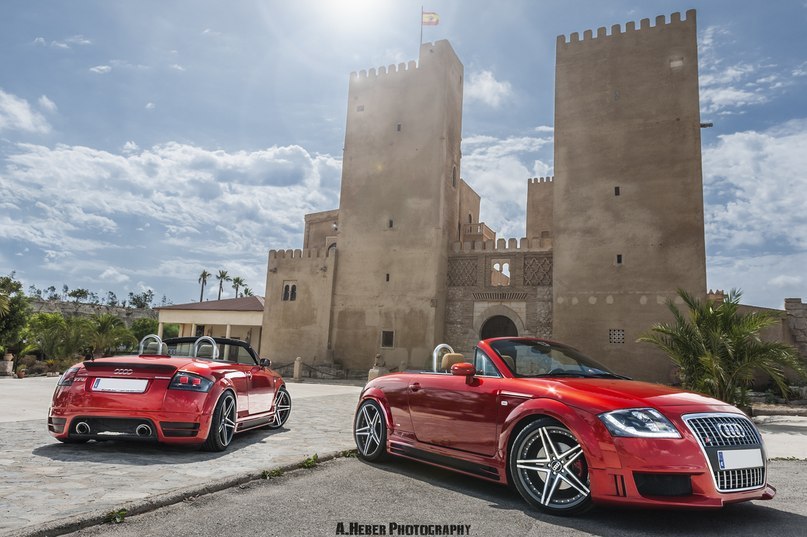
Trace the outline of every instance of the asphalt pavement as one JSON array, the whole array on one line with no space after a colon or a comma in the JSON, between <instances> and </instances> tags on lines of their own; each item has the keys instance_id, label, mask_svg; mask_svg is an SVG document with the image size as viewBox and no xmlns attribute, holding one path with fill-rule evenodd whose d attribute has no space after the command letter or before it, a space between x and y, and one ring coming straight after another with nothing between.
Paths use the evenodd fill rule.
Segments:
<instances>
[{"instance_id":1,"label":"asphalt pavement","mask_svg":"<svg viewBox=\"0 0 807 537\"><path fill-rule=\"evenodd\" d=\"M693 536L804 537L807 526L807 462L774 461L769 465L770 479L781 491L775 499L732 505L716 511L673 511L597 508L579 517L568 518L545 515L530 509L516 493L507 487L400 459L379 465L367 464L353 458L333 460L311 470L299 470L279 478L255 482L130 518L119 524L107 524L74 533L72 537L134 537L166 535L173 537L193 537L213 535L255 536L315 536L332 537L349 533L352 523L366 535L412 535L422 534L421 529L466 528L465 536L523 536L532 537L593 535L606 537Z\"/></svg>"},{"instance_id":2,"label":"asphalt pavement","mask_svg":"<svg viewBox=\"0 0 807 537\"><path fill-rule=\"evenodd\" d=\"M197 502L207 502L205 494L243 485L258 478L263 471L293 467L316 452L323 459L354 447L351 434L352 419L360 388L354 386L288 383L293 400L292 416L284 428L277 431L259 430L237 435L226 453L208 453L191 449L135 443L113 442L66 445L55 441L46 431L46 414L56 378L0 379L0 502L0 535L54 535L101 522L108 512L126 507L130 512L143 512L198 497ZM804 491L799 484L783 489L775 477L781 471L781 482L791 483L794 475L804 481L807 462L791 462L786 459L807 459L807 418L795 416L766 416L757 420L766 442L769 458L775 459L771 466L771 482L781 489L775 501L764 505L785 505L795 494L803 504ZM413 509L431 517L432 502L404 501L408 493L372 491L385 480L366 481L365 472L373 469L354 461L332 463L334 468L354 467L334 491L335 497L356 487L368 494L350 499L374 509ZM314 512L309 528L325 535L317 520L335 520L333 516L317 519L321 514L338 513L346 500L323 497L314 504L290 490L288 494L300 500L299 508ZM459 494L467 487L471 498L479 487L507 495L507 490L477 480L444 476L437 489ZM398 469L409 467L407 462L380 469L395 482L401 476ZM250 504L259 513L266 513L272 521L277 518L276 505ZM323 489L333 486L330 476L317 469L310 476L321 476ZM435 470L428 469L419 481L426 483ZM434 514L448 521L447 511L439 509ZM487 527L481 522L474 522L477 531ZM287 481L270 479L272 487ZM249 489L260 486L260 482L244 485ZM459 515L468 510L457 504ZM524 510L517 496L517 510Z\"/></svg>"}]
</instances>

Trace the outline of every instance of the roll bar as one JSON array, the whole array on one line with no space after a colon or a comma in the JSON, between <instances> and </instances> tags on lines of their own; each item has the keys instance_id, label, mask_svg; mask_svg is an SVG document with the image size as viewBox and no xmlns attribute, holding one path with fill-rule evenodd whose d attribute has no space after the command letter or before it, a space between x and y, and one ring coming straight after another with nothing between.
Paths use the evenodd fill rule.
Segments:
<instances>
[{"instance_id":1,"label":"roll bar","mask_svg":"<svg viewBox=\"0 0 807 537\"><path fill-rule=\"evenodd\" d=\"M432 360L433 364L432 371L434 372L438 371L437 366L438 355L441 350L448 350L449 353L454 353L453 348L447 344L438 344L435 348L432 354Z\"/></svg>"},{"instance_id":2,"label":"roll bar","mask_svg":"<svg viewBox=\"0 0 807 537\"><path fill-rule=\"evenodd\" d=\"M196 358L198 356L198 352L200 348L203 343L209 343L213 348L213 354L212 359L214 360L218 359L219 353L218 345L212 337L208 336L201 336L194 342L192 357Z\"/></svg>"},{"instance_id":3,"label":"roll bar","mask_svg":"<svg viewBox=\"0 0 807 537\"><path fill-rule=\"evenodd\" d=\"M158 355L161 352L163 343L160 337L156 334L149 334L142 338L139 345L139 355L143 355L146 346L146 342L150 340L155 340L157 343L157 351Z\"/></svg>"}]
</instances>

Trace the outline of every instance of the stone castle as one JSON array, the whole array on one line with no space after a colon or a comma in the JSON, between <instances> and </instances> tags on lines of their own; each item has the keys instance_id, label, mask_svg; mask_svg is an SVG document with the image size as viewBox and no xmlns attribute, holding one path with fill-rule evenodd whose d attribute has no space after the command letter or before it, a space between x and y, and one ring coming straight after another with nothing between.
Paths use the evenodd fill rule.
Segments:
<instances>
[{"instance_id":1,"label":"stone castle","mask_svg":"<svg viewBox=\"0 0 807 537\"><path fill-rule=\"evenodd\" d=\"M649 345L635 342L654 322L670 319L665 301L675 300L678 287L705 298L706 284L697 47L695 10L680 14L611 27L557 38L556 61L554 177L527 179L525 237L502 239L480 219L480 197L460 175L464 67L447 40L421 45L419 60L350 75L341 190L339 209L306 215L303 249L269 251L261 355L281 363L299 355L308 364L340 364L345 368L367 370L379 353L390 367L425 367L436 344L449 343L457 352L470 353L478 340L493 336L522 335L546 337L570 344L624 374L648 380L669 381L669 361Z\"/></svg>"}]
</instances>

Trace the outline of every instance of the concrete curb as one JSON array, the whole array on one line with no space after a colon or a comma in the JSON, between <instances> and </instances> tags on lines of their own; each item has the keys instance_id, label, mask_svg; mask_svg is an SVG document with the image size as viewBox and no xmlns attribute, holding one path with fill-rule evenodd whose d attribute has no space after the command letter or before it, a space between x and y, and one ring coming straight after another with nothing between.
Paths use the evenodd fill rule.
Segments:
<instances>
[{"instance_id":1,"label":"concrete curb","mask_svg":"<svg viewBox=\"0 0 807 537\"><path fill-rule=\"evenodd\" d=\"M141 500L131 502L121 505L118 509L126 509L126 517L142 514L196 497L221 491L255 481L267 479L262 474L267 471L280 470L285 473L293 470L302 469L301 464L307 459L303 459L298 462L284 465L269 467L258 473L254 472L247 472L235 476L207 482L191 487L187 487ZM24 527L2 535L4 537L53 537L70 533L93 526L107 523L107 514L88 513L73 516L38 525L34 527ZM344 457L345 452L353 452L353 448L349 447L342 450L335 450L322 455L317 454L318 464L338 458Z\"/></svg>"}]
</instances>

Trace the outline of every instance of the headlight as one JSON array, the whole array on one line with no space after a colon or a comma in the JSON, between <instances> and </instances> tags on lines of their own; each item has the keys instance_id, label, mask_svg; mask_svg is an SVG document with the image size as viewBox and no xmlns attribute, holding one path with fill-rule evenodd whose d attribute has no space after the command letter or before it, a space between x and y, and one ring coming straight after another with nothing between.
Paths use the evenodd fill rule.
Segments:
<instances>
[{"instance_id":1,"label":"headlight","mask_svg":"<svg viewBox=\"0 0 807 537\"><path fill-rule=\"evenodd\" d=\"M179 371L174 376L169 386L169 389L173 389L200 392L208 392L213 385L213 381L199 375L183 371Z\"/></svg>"},{"instance_id":2,"label":"headlight","mask_svg":"<svg viewBox=\"0 0 807 537\"><path fill-rule=\"evenodd\" d=\"M655 409L649 408L639 408L635 409L626 409L603 413L598 416L612 436L625 437L666 438L681 438L680 434L671 422Z\"/></svg>"}]
</instances>

